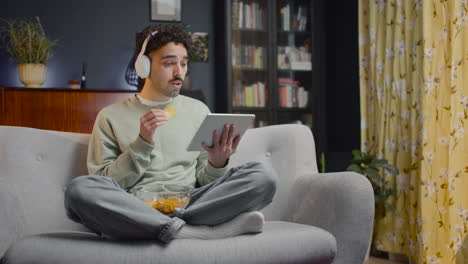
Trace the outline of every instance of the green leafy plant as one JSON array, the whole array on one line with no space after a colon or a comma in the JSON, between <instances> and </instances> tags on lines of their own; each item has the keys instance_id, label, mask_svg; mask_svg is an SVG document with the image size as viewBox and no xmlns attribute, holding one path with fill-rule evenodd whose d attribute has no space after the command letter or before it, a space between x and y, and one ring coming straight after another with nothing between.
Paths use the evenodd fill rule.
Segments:
<instances>
[{"instance_id":1,"label":"green leafy plant","mask_svg":"<svg viewBox=\"0 0 468 264\"><path fill-rule=\"evenodd\" d=\"M20 18L8 20L3 20L3 24L0 28L0 37L2 41L2 45L9 55L10 55L20 64L34 63L35 64L46 64L52 55L51 53L52 47L56 46L56 41L53 41L46 37L44 30L40 22L39 17L35 17L35 19L25 18Z\"/></svg>"},{"instance_id":2,"label":"green leafy plant","mask_svg":"<svg viewBox=\"0 0 468 264\"><path fill-rule=\"evenodd\" d=\"M208 38L207 34L203 33L196 33L198 32L190 34L192 35L192 46L190 51L188 55L190 61L205 62L208 60Z\"/></svg>"},{"instance_id":3,"label":"green leafy plant","mask_svg":"<svg viewBox=\"0 0 468 264\"><path fill-rule=\"evenodd\" d=\"M383 211L384 207L389 209L394 210L393 205L388 202L388 197L394 194L394 190L386 187L385 185L384 170L394 176L399 175L399 170L394 166L389 164L387 160L383 159L379 159L374 155L358 150L353 150L352 153L353 157L351 163L346 170L356 172L361 174L368 178L372 185L374 192L376 208L376 215L384 212Z\"/></svg>"},{"instance_id":4,"label":"green leafy plant","mask_svg":"<svg viewBox=\"0 0 468 264\"><path fill-rule=\"evenodd\" d=\"M326 171L326 160L325 155L322 151L320 159L320 167L321 167L320 171L321 173L325 173Z\"/></svg>"},{"instance_id":5,"label":"green leafy plant","mask_svg":"<svg viewBox=\"0 0 468 264\"><path fill-rule=\"evenodd\" d=\"M197 32L190 32L191 25L189 24L181 24L182 29L190 34L192 40L192 44L190 49L188 52L189 62L202 62L206 62L208 59L208 46L209 42L208 39L208 35L203 33ZM189 67L190 67L190 63L189 63Z\"/></svg>"}]
</instances>

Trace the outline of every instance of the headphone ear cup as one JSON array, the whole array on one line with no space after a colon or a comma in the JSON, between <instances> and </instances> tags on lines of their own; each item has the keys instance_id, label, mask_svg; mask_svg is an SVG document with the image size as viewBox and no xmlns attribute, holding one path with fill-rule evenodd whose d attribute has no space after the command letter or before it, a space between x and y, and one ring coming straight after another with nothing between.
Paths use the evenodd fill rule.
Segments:
<instances>
[{"instance_id":1,"label":"headphone ear cup","mask_svg":"<svg viewBox=\"0 0 468 264\"><path fill-rule=\"evenodd\" d=\"M143 79L148 77L150 73L151 69L151 62L149 57L145 55L141 55L139 56L138 56L136 61L135 62L135 69L139 77Z\"/></svg>"}]
</instances>

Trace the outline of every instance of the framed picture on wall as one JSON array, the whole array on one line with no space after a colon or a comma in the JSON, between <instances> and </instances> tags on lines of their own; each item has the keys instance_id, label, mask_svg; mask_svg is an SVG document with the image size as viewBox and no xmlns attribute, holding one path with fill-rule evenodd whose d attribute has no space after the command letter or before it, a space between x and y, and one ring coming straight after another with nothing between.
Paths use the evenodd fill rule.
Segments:
<instances>
[{"instance_id":1,"label":"framed picture on wall","mask_svg":"<svg viewBox=\"0 0 468 264\"><path fill-rule=\"evenodd\" d=\"M150 11L151 21L162 21L181 22L181 0L150 0Z\"/></svg>"}]
</instances>

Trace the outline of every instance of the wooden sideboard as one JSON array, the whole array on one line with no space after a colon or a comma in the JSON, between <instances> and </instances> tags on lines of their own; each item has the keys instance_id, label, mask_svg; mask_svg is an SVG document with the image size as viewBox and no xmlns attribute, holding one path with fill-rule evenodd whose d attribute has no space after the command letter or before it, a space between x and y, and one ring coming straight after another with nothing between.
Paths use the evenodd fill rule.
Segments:
<instances>
[{"instance_id":1,"label":"wooden sideboard","mask_svg":"<svg viewBox=\"0 0 468 264\"><path fill-rule=\"evenodd\" d=\"M44 88L16 88L0 87L0 125L11 126L18 126L61 131L83 133L91 133L96 116L101 109L109 105L123 100L137 93L135 90L120 90L78 89ZM182 94L205 101L202 91L190 91L182 91Z\"/></svg>"}]
</instances>

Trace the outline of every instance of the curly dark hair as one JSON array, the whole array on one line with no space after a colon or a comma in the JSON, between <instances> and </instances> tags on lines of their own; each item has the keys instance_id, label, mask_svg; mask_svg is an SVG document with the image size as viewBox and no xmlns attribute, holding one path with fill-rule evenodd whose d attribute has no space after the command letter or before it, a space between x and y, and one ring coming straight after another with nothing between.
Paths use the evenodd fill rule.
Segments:
<instances>
[{"instance_id":1,"label":"curly dark hair","mask_svg":"<svg viewBox=\"0 0 468 264\"><path fill-rule=\"evenodd\" d=\"M179 26L174 24L161 24L159 25L152 25L148 26L140 32L136 34L136 43L137 55L140 51L143 43L147 36L156 31L159 31L155 36L151 37L146 48L145 55L147 55L154 50L156 50L168 43L173 42L184 45L188 52L190 50L191 42L191 36L186 32Z\"/></svg>"},{"instance_id":2,"label":"curly dark hair","mask_svg":"<svg viewBox=\"0 0 468 264\"><path fill-rule=\"evenodd\" d=\"M129 66L134 64L137 56L140 53L143 43L147 36L156 31L157 31L157 34L150 38L148 43L144 54L147 55L151 52L160 48L169 42L173 42L177 44L182 44L187 50L188 53L191 47L192 41L190 34L184 31L180 26L173 24L159 24L157 25L150 25L145 28L140 32L136 33L136 47L134 55L131 62ZM138 89L141 90L145 81L138 76Z\"/></svg>"}]
</instances>

